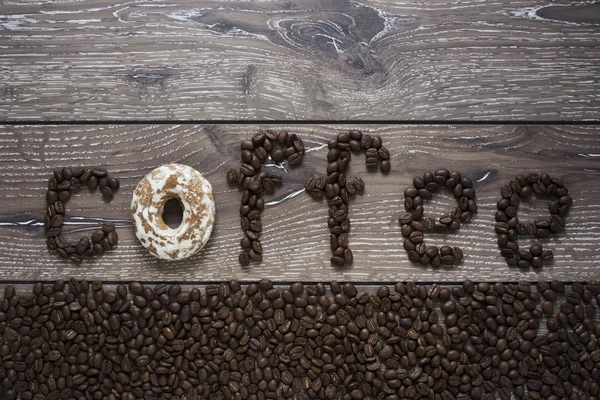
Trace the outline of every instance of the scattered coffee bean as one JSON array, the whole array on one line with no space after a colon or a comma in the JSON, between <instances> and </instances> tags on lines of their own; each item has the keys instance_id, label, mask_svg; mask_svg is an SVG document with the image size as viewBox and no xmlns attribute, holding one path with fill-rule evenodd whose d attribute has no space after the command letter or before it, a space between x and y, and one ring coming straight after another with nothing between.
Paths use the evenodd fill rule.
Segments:
<instances>
[{"instance_id":1,"label":"scattered coffee bean","mask_svg":"<svg viewBox=\"0 0 600 400\"><path fill-rule=\"evenodd\" d=\"M349 283L275 285L266 279L243 287L237 282L214 284L201 289L159 284L153 288L137 281L113 287L71 279L67 282L36 283L29 294L19 293L8 284L0 298L0 399L74 398L111 399L207 398L260 399L294 398L345 399L464 398L595 399L600 391L600 326L597 313L600 285L595 281L565 285L560 282L479 283L468 281L459 286L421 285L408 281L364 291ZM436 256L453 257L454 249L443 246Z\"/></svg>"}]
</instances>

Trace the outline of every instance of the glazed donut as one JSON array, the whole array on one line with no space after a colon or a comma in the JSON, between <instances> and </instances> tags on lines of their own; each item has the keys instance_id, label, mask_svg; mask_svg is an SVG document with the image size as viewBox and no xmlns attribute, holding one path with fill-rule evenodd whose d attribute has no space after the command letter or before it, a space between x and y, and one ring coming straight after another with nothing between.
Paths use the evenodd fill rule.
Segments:
<instances>
[{"instance_id":1,"label":"glazed donut","mask_svg":"<svg viewBox=\"0 0 600 400\"><path fill-rule=\"evenodd\" d=\"M133 225L137 237L143 246L155 257L167 260L183 259L191 256L200 250L206 243L211 235L216 215L215 204L210 183L196 170L188 166L180 164L167 164L155 169L144 177L137 186L133 194L131 206ZM172 198L179 199L183 212L183 218L179 227L173 229L166 225L162 216L165 203Z\"/></svg>"}]
</instances>

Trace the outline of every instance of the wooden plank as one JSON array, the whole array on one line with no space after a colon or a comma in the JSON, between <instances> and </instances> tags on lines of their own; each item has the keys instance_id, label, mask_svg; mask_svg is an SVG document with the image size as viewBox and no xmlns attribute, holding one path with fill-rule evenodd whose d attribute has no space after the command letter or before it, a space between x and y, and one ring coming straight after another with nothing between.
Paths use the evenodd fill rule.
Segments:
<instances>
[{"instance_id":1,"label":"wooden plank","mask_svg":"<svg viewBox=\"0 0 600 400\"><path fill-rule=\"evenodd\" d=\"M3 3L0 13L0 118L4 120L251 120L280 119L355 120L597 120L600 116L598 69L600 32L598 28L600 4L589 2L548 3L544 0L499 2L428 0L419 2L388 0L335 1L305 0L294 2L201 1L179 0L151 4L137 0L119 4L106 0L81 3L51 0L40 3L18 0Z\"/></svg>"},{"instance_id":2,"label":"wooden plank","mask_svg":"<svg viewBox=\"0 0 600 400\"><path fill-rule=\"evenodd\" d=\"M600 126L418 126L414 125L362 126L364 131L382 136L384 144L391 152L392 170L388 176L367 172L362 155L355 157L349 174L365 178L366 193L351 201L350 208L351 227L350 244L355 256L354 266L345 270L331 267L326 205L315 201L302 192L305 179L325 172L326 142L349 127L338 125L272 126L298 134L304 141L308 149L302 165L297 168L281 165L277 170L284 173L284 185L270 198L263 216L264 262L244 269L237 262L241 233L238 211L241 192L226 183L225 172L239 165L239 142L258 131L257 125L206 126L192 125L145 125L99 126L75 125L70 126L4 126L0 130L0 266L4 280L51 280L72 277L109 280L190 281L256 280L265 277L275 280L390 282L400 280L434 281L491 280L526 280L557 279L572 281L600 278L600 207L600 171L597 158L600 153ZM178 162L194 166L212 182L217 204L217 223L210 242L200 254L184 261L164 262L152 258L138 242L131 229L129 206L134 187L145 174L160 164ZM426 237L426 243L460 245L466 253L464 263L453 269L436 270L411 264L402 248L398 221L404 188L412 182L412 178L436 167L444 167L461 171L476 182L479 210L474 220L454 235ZM543 242L555 251L555 262L538 272L510 269L499 255L493 221L500 186L520 172L546 172L565 181L574 199L565 232ZM80 165L102 165L121 180L121 188L110 204L104 204L99 193L82 190L67 204L67 229L73 238L88 234L106 218L116 222L120 239L118 248L95 260L78 265L63 261L46 249L42 223L47 180L53 169ZM426 205L426 215L438 217L455 205L449 194L442 192ZM546 200L530 200L529 207L521 205L520 219L547 216Z\"/></svg>"}]
</instances>

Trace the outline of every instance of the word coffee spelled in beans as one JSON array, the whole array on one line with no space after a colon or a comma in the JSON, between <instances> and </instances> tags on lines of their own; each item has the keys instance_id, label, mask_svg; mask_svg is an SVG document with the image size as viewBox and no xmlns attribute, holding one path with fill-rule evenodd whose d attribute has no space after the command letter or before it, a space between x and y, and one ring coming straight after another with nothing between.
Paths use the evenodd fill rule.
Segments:
<instances>
[{"instance_id":1,"label":"word coffee spelled in beans","mask_svg":"<svg viewBox=\"0 0 600 400\"><path fill-rule=\"evenodd\" d=\"M263 193L273 194L276 187L282 184L282 177L277 174L268 174L261 170L262 164L270 158L273 162L279 163L285 160L292 166L300 164L305 150L303 141L294 134L290 134L286 131L277 132L271 129L261 130L249 140L244 140L241 144L241 157L242 163L239 169L232 169L227 172L227 181L231 184L236 184L242 187L243 191L240 208L241 224L244 235L240 243L243 251L239 254L240 265L247 266L253 261L259 263L262 259L262 247L260 241L260 235L262 231L260 216L264 208Z\"/></svg>"},{"instance_id":2,"label":"word coffee spelled in beans","mask_svg":"<svg viewBox=\"0 0 600 400\"><path fill-rule=\"evenodd\" d=\"M497 203L497 211L495 215L496 224L495 229L498 236L498 245L504 258L509 266L516 266L520 268L542 268L544 263L553 261L553 253L550 249L544 250L541 244L536 243L527 249L519 249L518 237L524 235L532 235L540 239L548 238L552 234L561 232L565 225L565 218L572 203L568 190L560 179L552 178L547 174L530 173L526 176L521 174L517 175L509 184L501 187L502 198ZM520 201L530 197L532 193L539 196L554 197L549 204L550 218L524 222L518 219L517 212Z\"/></svg>"},{"instance_id":3,"label":"word coffee spelled in beans","mask_svg":"<svg viewBox=\"0 0 600 400\"><path fill-rule=\"evenodd\" d=\"M304 186L307 193L319 200L326 197L329 208L328 226L330 230L330 246L333 254L330 261L333 265L342 267L353 263L353 254L349 246L350 221L348 217L348 208L349 200L355 195L363 192L365 185L360 177L351 178L346 176L346 172L349 166L351 158L351 152L366 152L366 167L375 170L378 166L382 173L388 173L390 169L390 153L382 144L382 137L365 134L358 130L353 130L338 134L336 139L332 140L328 143L327 166L327 175L309 179Z\"/></svg>"},{"instance_id":4,"label":"word coffee spelled in beans","mask_svg":"<svg viewBox=\"0 0 600 400\"><path fill-rule=\"evenodd\" d=\"M399 220L404 241L403 247L407 251L410 261L424 265L430 264L436 268L442 265L452 265L463 260L463 252L459 247L441 246L426 246L424 242L424 232L434 232L441 233L458 231L461 223L470 221L473 215L477 210L473 185L469 178L462 176L460 172L439 169L434 172L425 172L422 177L414 177L413 186L408 188L404 192L404 199L405 212L400 215ZM457 207L453 208L449 215L442 216L436 221L431 218L423 218L424 209L423 204L424 200L431 199L436 191L444 187L451 190L458 203Z\"/></svg>"},{"instance_id":5,"label":"word coffee spelled in beans","mask_svg":"<svg viewBox=\"0 0 600 400\"><path fill-rule=\"evenodd\" d=\"M167 259L180 259L192 255L204 245L212 232L215 210L210 183L190 167L173 164L171 174L159 176L143 188L136 189L132 203L133 223L137 236L153 255ZM445 233L458 231L461 224L471 221L478 208L472 181L457 171L439 169L414 178L413 185L404 190L404 212L398 217L404 246L412 263L436 267L456 265L465 257L460 247L426 245L424 239L425 232ZM537 242L527 249L519 249L518 236L532 235L541 240L564 230L566 216L573 200L563 182L546 174L531 173L526 176L521 174L500 189L502 197L498 202L495 216L500 254L511 267L539 269L554 258L553 252ZM349 242L351 224L348 216L350 199L364 191L365 183L362 178L346 176L352 153L365 152L367 169L378 169L385 174L390 172L390 152L384 147L381 137L364 133L358 130L339 133L328 145L326 175L308 179L304 185L305 192L317 200L326 199L329 213L328 223L332 265L342 267L352 265L354 258ZM240 242L239 264L245 266L262 261L263 251L260 239L262 230L261 214L265 206L264 194L272 194L282 183L282 176L261 171L262 165L270 160L277 164L286 161L291 166L300 165L305 151L304 143L298 136L284 131L262 130L241 143L241 167L227 171L226 180L241 187L240 222L244 235ZM104 197L111 200L120 183L101 168L64 168L51 178L46 196L47 207L44 222L48 246L64 258L79 261L85 256L99 255L116 245L118 238L113 224L107 222L89 238L84 238L73 244L61 235L66 203L71 195L71 189L79 183L86 183L92 189L99 187ZM204 185L197 196L185 202L183 223L176 229L167 228L162 219L162 208L168 199L197 192L181 184L190 176L182 167L197 173ZM531 221L520 221L517 216L519 202L533 194L552 198L549 204L550 217ZM449 213L437 219L424 217L424 201L432 198L434 193L443 187L451 190L458 204Z\"/></svg>"},{"instance_id":6,"label":"word coffee spelled in beans","mask_svg":"<svg viewBox=\"0 0 600 400\"><path fill-rule=\"evenodd\" d=\"M105 221L100 229L96 230L90 238L86 237L81 238L77 243L72 242L63 236L61 232L65 216L65 204L71 197L72 190L81 183L86 184L92 191L98 187L104 198L111 201L115 192L119 187L119 180L109 176L105 168L64 168L55 172L49 180L46 195L46 214L44 218L44 226L47 238L47 244L48 248L57 252L60 257L80 263L84 257L91 257L95 255L102 255L106 250L110 250L119 242L114 223Z\"/></svg>"},{"instance_id":7,"label":"word coffee spelled in beans","mask_svg":"<svg viewBox=\"0 0 600 400\"><path fill-rule=\"evenodd\" d=\"M560 282L480 283L466 281L461 285L445 286L398 282L394 285L362 290L350 283L274 285L266 279L243 287L236 281L199 288L160 284L152 286L136 282L106 288L102 283L73 280L66 282L36 283L19 293L9 284L0 298L0 398L4 400L21 399L175 399L179 400L220 399L390 399L597 399L600 393L600 324L598 320L600 282L577 283L567 286Z\"/></svg>"}]
</instances>

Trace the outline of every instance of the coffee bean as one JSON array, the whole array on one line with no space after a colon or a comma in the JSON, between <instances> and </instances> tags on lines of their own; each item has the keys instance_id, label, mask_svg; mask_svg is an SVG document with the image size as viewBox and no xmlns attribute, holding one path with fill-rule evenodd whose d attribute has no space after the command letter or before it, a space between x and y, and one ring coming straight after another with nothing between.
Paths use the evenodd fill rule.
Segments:
<instances>
[{"instance_id":1,"label":"coffee bean","mask_svg":"<svg viewBox=\"0 0 600 400\"><path fill-rule=\"evenodd\" d=\"M462 250L458 247L454 247L452 251L452 254L454 258L458 261L461 261L463 258L463 254Z\"/></svg>"},{"instance_id":2,"label":"coffee bean","mask_svg":"<svg viewBox=\"0 0 600 400\"><path fill-rule=\"evenodd\" d=\"M382 160L380 164L380 171L385 174L389 173L391 169L391 165L389 160Z\"/></svg>"},{"instance_id":3,"label":"coffee bean","mask_svg":"<svg viewBox=\"0 0 600 400\"><path fill-rule=\"evenodd\" d=\"M52 190L48 190L46 193L46 200L47 204L54 204L58 199L58 194L56 191Z\"/></svg>"},{"instance_id":4,"label":"coffee bean","mask_svg":"<svg viewBox=\"0 0 600 400\"><path fill-rule=\"evenodd\" d=\"M118 241L118 237L116 231L113 231L109 233L107 237L108 238L108 242L112 245L110 246L114 246L116 245Z\"/></svg>"},{"instance_id":5,"label":"coffee bean","mask_svg":"<svg viewBox=\"0 0 600 400\"><path fill-rule=\"evenodd\" d=\"M104 237L105 233L102 229L99 229L95 231L94 232L92 235L92 240L94 243L98 243L101 242Z\"/></svg>"},{"instance_id":6,"label":"coffee bean","mask_svg":"<svg viewBox=\"0 0 600 400\"><path fill-rule=\"evenodd\" d=\"M46 233L47 237L52 238L54 238L60 235L61 231L60 232L60 228L56 227L57 228L49 228Z\"/></svg>"},{"instance_id":7,"label":"coffee bean","mask_svg":"<svg viewBox=\"0 0 600 400\"><path fill-rule=\"evenodd\" d=\"M413 231L409 236L409 238L411 241L412 242L416 244L416 243L420 243L423 239L423 233L419 231Z\"/></svg>"},{"instance_id":8,"label":"coffee bean","mask_svg":"<svg viewBox=\"0 0 600 400\"><path fill-rule=\"evenodd\" d=\"M390 156L390 154L388 150L386 148L382 147L378 149L377 152L378 155L381 160L389 160Z\"/></svg>"},{"instance_id":9,"label":"coffee bean","mask_svg":"<svg viewBox=\"0 0 600 400\"><path fill-rule=\"evenodd\" d=\"M542 260L545 261L552 261L553 259L553 254L551 250L544 250L541 255Z\"/></svg>"},{"instance_id":10,"label":"coffee bean","mask_svg":"<svg viewBox=\"0 0 600 400\"><path fill-rule=\"evenodd\" d=\"M56 186L56 190L59 191L63 191L68 190L72 188L71 183L69 180L64 180Z\"/></svg>"},{"instance_id":11,"label":"coffee bean","mask_svg":"<svg viewBox=\"0 0 600 400\"><path fill-rule=\"evenodd\" d=\"M408 254L409 260L414 263L416 263L420 262L421 257L418 252L414 251L409 251Z\"/></svg>"},{"instance_id":12,"label":"coffee bean","mask_svg":"<svg viewBox=\"0 0 600 400\"><path fill-rule=\"evenodd\" d=\"M101 178L107 176L107 170L103 168L93 168L92 171L92 175L98 178Z\"/></svg>"},{"instance_id":13,"label":"coffee bean","mask_svg":"<svg viewBox=\"0 0 600 400\"><path fill-rule=\"evenodd\" d=\"M247 266L250 265L250 258L248 254L249 253L244 251L240 253L238 259L239 259L239 263L243 266Z\"/></svg>"},{"instance_id":14,"label":"coffee bean","mask_svg":"<svg viewBox=\"0 0 600 400\"><path fill-rule=\"evenodd\" d=\"M447 265L451 265L455 263L456 259L453 255L445 255L441 257L442 264Z\"/></svg>"},{"instance_id":15,"label":"coffee bean","mask_svg":"<svg viewBox=\"0 0 600 400\"><path fill-rule=\"evenodd\" d=\"M231 169L227 171L226 178L227 182L231 184L234 183L236 183L238 178L238 173L235 169ZM251 153L249 152L247 153L251 155Z\"/></svg>"},{"instance_id":16,"label":"coffee bean","mask_svg":"<svg viewBox=\"0 0 600 400\"><path fill-rule=\"evenodd\" d=\"M55 210L53 205L47 207L47 214L44 218L44 229L48 230L49 229L51 228L51 218L55 216L53 215L56 215Z\"/></svg>"},{"instance_id":17,"label":"coffee bean","mask_svg":"<svg viewBox=\"0 0 600 400\"><path fill-rule=\"evenodd\" d=\"M79 179L80 182L85 183L91 178L92 174L92 170L90 169L82 169L83 171ZM77 177L75 174L73 175L76 177Z\"/></svg>"},{"instance_id":18,"label":"coffee bean","mask_svg":"<svg viewBox=\"0 0 600 400\"><path fill-rule=\"evenodd\" d=\"M302 159L302 155L299 153L292 153L288 158L288 163L293 166L294 165L299 165Z\"/></svg>"},{"instance_id":19,"label":"coffee bean","mask_svg":"<svg viewBox=\"0 0 600 400\"><path fill-rule=\"evenodd\" d=\"M244 163L240 166L240 173L241 173L246 176L252 176L255 171L255 170L250 164Z\"/></svg>"},{"instance_id":20,"label":"coffee bean","mask_svg":"<svg viewBox=\"0 0 600 400\"><path fill-rule=\"evenodd\" d=\"M56 214L50 221L50 227L54 228L58 228L63 225L64 220L63 216L59 214Z\"/></svg>"},{"instance_id":21,"label":"coffee bean","mask_svg":"<svg viewBox=\"0 0 600 400\"><path fill-rule=\"evenodd\" d=\"M62 191L58 193L58 200L59 200L64 203L65 203L69 200L71 195L70 191Z\"/></svg>"},{"instance_id":22,"label":"coffee bean","mask_svg":"<svg viewBox=\"0 0 600 400\"><path fill-rule=\"evenodd\" d=\"M75 248L76 253L80 255L83 255L86 250L90 247L89 239L86 237L80 239Z\"/></svg>"},{"instance_id":23,"label":"coffee bean","mask_svg":"<svg viewBox=\"0 0 600 400\"><path fill-rule=\"evenodd\" d=\"M332 256L330 260L331 264L335 265L336 266L344 266L346 263L345 259L343 257L337 256Z\"/></svg>"},{"instance_id":24,"label":"coffee bean","mask_svg":"<svg viewBox=\"0 0 600 400\"><path fill-rule=\"evenodd\" d=\"M100 190L100 191L104 198L111 201L114 196L113 190L108 186L102 186Z\"/></svg>"}]
</instances>

